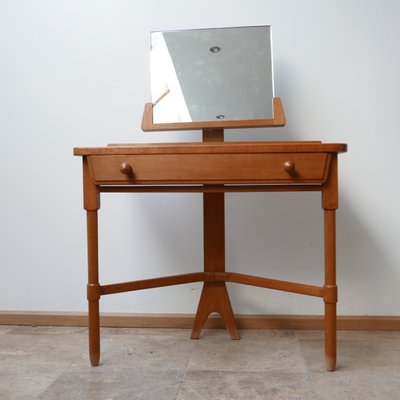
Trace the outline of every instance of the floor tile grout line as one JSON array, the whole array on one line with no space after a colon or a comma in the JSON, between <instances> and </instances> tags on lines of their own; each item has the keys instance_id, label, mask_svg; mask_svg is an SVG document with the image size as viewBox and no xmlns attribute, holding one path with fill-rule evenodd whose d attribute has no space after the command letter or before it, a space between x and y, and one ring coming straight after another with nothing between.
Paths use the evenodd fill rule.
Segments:
<instances>
[{"instance_id":1,"label":"floor tile grout line","mask_svg":"<svg viewBox=\"0 0 400 400\"><path fill-rule=\"evenodd\" d=\"M298 337L297 332L295 332L295 336L298 346L300 352L302 356L305 373L306 380L309 387L311 391L312 399L318 400L318 396L316 390L314 381L312 379L312 373L309 368L307 364L307 362L305 354L300 342L300 338Z\"/></svg>"},{"instance_id":2,"label":"floor tile grout line","mask_svg":"<svg viewBox=\"0 0 400 400\"><path fill-rule=\"evenodd\" d=\"M40 400L41 397L59 380L62 375L64 375L71 366L76 360L80 359L85 352L85 349L82 349L80 353L63 368L62 368L60 372L53 380L36 398L36 400Z\"/></svg>"},{"instance_id":3,"label":"floor tile grout line","mask_svg":"<svg viewBox=\"0 0 400 400\"><path fill-rule=\"evenodd\" d=\"M186 363L186 365L183 374L182 379L181 379L176 392L176 400L179 398L182 386L184 384L186 377L189 365L194 351L196 347L198 347L199 340L197 339L189 339L192 340L196 340L192 348L191 349L190 354Z\"/></svg>"},{"instance_id":4,"label":"floor tile grout line","mask_svg":"<svg viewBox=\"0 0 400 400\"><path fill-rule=\"evenodd\" d=\"M365 370L353 353L347 354L343 353L343 368L337 373L327 372L324 367L323 358L323 338L318 338L312 333L307 337L304 332L295 332L295 335L286 338L294 341L293 351L297 352L296 348L300 349L293 365L297 365L299 369L293 370L290 364L283 368L273 369L274 365L279 367L284 364L265 363L266 369L259 370L260 374L254 378L256 381L263 380L263 376L275 372L280 375L284 372L298 376L297 380L308 389L308 399L313 400L332 397L326 397L325 385L344 384L343 388L335 386L334 393L351 393L355 390L361 393L363 385L356 387L350 386L353 379L357 382L365 382L368 390L389 390L392 396L398 388L400 374L397 367L400 363L395 356L389 360L389 366L382 370L382 366L386 365L383 360L385 356L400 348L400 334L388 337L387 333L368 335L362 332L346 335L340 340L351 353L366 348L375 343L378 353L372 347L370 352L374 351L374 355L379 354L375 358L374 369ZM195 352L205 350L211 343L211 348L216 345L225 345L230 352L230 339L221 340L221 334L207 336L208 340L200 340L188 346L184 346L181 350L184 354L177 368L171 367L169 361L164 369L162 364L157 364L157 367L136 367L146 376L146 370L153 371L154 383L157 384L157 370L168 372L169 380L173 385L168 395L170 399L186 399L193 391L193 382L201 378L202 374L195 375L190 372L207 372L209 376L221 375L229 381L235 381L235 375L244 373L249 376L255 373L250 364L240 364L246 369L230 370L228 365L223 363L210 365L202 359L199 364ZM48 361L50 370L57 356L57 344L65 340L75 342L74 346L62 346L64 351L72 348L73 354L60 353L59 363L55 364L55 375L49 377L34 395L25 397L37 399L48 398L70 374L79 373L79 367L90 374L89 358L87 354L87 346L81 339L88 333L84 331L79 332L79 341L75 340L75 334L69 338L71 331L63 333L51 331L56 339L54 343L49 339L49 351L43 359ZM181 346L182 334L178 332L175 338L177 347L172 354L167 348L168 360L173 360ZM118 374L133 368L128 365L114 363L111 367ZM37 349L37 360L41 359L41 349L47 346L46 332L43 331L45 340L41 339L42 346ZM388 389L380 381L388 372L389 367L391 376ZM23 331L19 331L15 338L15 348L17 349ZM263 354L254 353L260 366L264 365L262 360ZM274 336L266 335L265 340L274 340ZM217 399L221 392L214 392L213 399ZM207 393L207 381L203 385L203 392ZM108 366L102 366L105 375L107 375ZM366 352L365 361L371 360L367 356L373 354ZM251 334L247 340L247 344L253 341ZM213 366L219 368L209 370L206 366ZM170 336L174 338L174 331L170 330ZM257 341L265 335L255 336ZM114 339L118 342L118 331ZM88 381L82 380L83 384L87 385ZM130 339L136 340L133 334ZM311 358L307 351L311 350ZM389 398L398 400L396 396ZM35 332L37 336L42 332ZM277 340L284 337L277 336ZM293 357L289 353L290 361ZM74 362L78 368L74 369ZM5 336L1 335L0 341ZM28 336L33 332L27 332ZM196 366L201 368L195 370ZM147 333L143 331L143 336ZM32 357L31 361L36 361ZM30 390L28 385L26 390ZM79 390L79 386L74 389ZM184 339L189 342L192 340ZM23 377L22 373L19 378ZM226 365L228 369L224 369ZM315 369L316 365L319 369Z\"/></svg>"}]
</instances>

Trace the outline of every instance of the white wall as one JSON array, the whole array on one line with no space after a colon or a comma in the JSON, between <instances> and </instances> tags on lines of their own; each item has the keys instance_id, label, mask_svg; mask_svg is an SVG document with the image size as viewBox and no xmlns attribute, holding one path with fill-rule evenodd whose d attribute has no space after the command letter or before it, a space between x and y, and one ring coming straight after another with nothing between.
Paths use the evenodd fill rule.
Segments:
<instances>
[{"instance_id":1,"label":"white wall","mask_svg":"<svg viewBox=\"0 0 400 400\"><path fill-rule=\"evenodd\" d=\"M108 143L182 141L200 140L200 133L142 133L140 127L143 105L149 98L149 30L245 25L271 24L273 28L276 94L283 98L288 124L283 129L227 132L227 140L318 140L349 143L349 152L340 157L340 208L338 214L338 282L340 290L339 314L400 315L399 157L400 27L400 3L396 1L337 1L197 0L142 1L0 0L0 183L0 310L85 311L86 261L85 215L82 206L81 159L72 156L73 146L102 146ZM106 283L202 270L201 194L103 195L100 216L101 282ZM322 213L318 194L264 194L227 194L227 269L272 277L320 284L323 278ZM105 297L102 301L102 311L194 313L201 287L194 284ZM229 285L232 301L236 313L316 314L322 312L322 300L309 297L241 286Z\"/></svg>"}]
</instances>

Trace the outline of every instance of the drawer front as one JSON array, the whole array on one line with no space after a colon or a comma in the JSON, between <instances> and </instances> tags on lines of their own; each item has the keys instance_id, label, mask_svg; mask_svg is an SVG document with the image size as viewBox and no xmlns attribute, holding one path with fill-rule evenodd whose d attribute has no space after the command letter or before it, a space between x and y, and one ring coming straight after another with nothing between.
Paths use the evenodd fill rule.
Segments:
<instances>
[{"instance_id":1,"label":"drawer front","mask_svg":"<svg viewBox=\"0 0 400 400\"><path fill-rule=\"evenodd\" d=\"M92 175L94 181L99 184L186 184L196 183L201 184L244 183L252 184L257 183L322 183L326 178L330 156L326 153L274 153L260 154L164 154L118 155L92 156L88 157Z\"/></svg>"}]
</instances>

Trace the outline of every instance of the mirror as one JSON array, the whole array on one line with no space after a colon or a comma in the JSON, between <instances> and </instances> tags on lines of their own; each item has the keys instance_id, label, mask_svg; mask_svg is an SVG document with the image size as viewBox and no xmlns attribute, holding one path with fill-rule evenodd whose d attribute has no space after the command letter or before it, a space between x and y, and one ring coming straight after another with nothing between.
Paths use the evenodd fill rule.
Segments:
<instances>
[{"instance_id":1,"label":"mirror","mask_svg":"<svg viewBox=\"0 0 400 400\"><path fill-rule=\"evenodd\" d=\"M167 123L269 119L273 118L273 99L274 95L271 32L270 26L257 26L253 27L241 27L155 32L151 33L150 63L151 67L151 95L153 107L153 123Z\"/></svg>"}]
</instances>

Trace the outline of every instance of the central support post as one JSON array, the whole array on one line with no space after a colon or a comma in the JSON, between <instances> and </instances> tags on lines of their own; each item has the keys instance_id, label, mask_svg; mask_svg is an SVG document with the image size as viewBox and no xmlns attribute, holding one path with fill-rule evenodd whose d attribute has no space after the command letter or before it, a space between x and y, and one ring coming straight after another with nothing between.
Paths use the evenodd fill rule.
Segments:
<instances>
[{"instance_id":1,"label":"central support post","mask_svg":"<svg viewBox=\"0 0 400 400\"><path fill-rule=\"evenodd\" d=\"M224 193L203 193L204 249L204 271L213 273L218 272L225 272L225 218ZM220 314L229 332L232 339L240 339L225 282L205 282L203 288L198 308L194 322L191 338L198 339L201 332L210 313L215 312ZM224 140L224 133L223 129L205 129L203 132L203 142L210 142L216 141L221 142Z\"/></svg>"}]
</instances>

